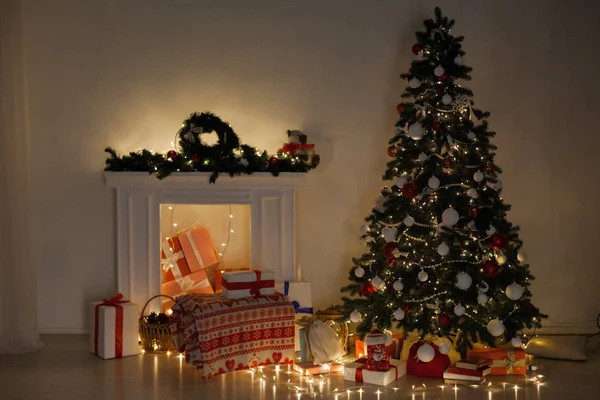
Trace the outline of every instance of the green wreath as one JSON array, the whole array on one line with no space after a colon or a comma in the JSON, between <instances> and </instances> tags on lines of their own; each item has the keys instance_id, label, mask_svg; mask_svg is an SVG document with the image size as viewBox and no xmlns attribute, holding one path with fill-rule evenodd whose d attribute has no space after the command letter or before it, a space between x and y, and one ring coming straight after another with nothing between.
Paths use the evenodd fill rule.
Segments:
<instances>
[{"instance_id":1,"label":"green wreath","mask_svg":"<svg viewBox=\"0 0 600 400\"><path fill-rule=\"evenodd\" d=\"M209 179L211 183L215 182L220 173L226 173L232 176L257 172L269 172L276 176L281 172L307 172L318 165L318 156L299 156L289 157L285 154L269 155L266 151L260 152L255 148L241 143L239 138L230 125L211 112L194 113L182 123L181 128L176 135L179 151L171 150L165 154L155 153L145 149L120 157L113 148L108 147L104 150L110 155L106 160L106 171L142 171L154 174L161 180L174 172L212 172ZM202 142L201 135L217 133L218 139L216 144L211 146Z\"/></svg>"}]
</instances>

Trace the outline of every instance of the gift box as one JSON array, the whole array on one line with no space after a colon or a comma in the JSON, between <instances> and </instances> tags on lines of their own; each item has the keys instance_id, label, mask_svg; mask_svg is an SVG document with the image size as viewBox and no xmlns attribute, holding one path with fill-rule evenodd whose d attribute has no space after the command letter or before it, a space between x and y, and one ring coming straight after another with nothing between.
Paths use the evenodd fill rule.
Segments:
<instances>
[{"instance_id":1,"label":"gift box","mask_svg":"<svg viewBox=\"0 0 600 400\"><path fill-rule=\"evenodd\" d=\"M228 272L250 270L250 268L246 267L244 268L228 268L224 269L218 268L215 272L215 278L214 289L215 293L221 293L222 291L222 283L223 279L222 275L224 272Z\"/></svg>"},{"instance_id":2,"label":"gift box","mask_svg":"<svg viewBox=\"0 0 600 400\"><path fill-rule=\"evenodd\" d=\"M393 342L389 345L384 347L387 354L393 359L400 359L400 356L403 344L403 340L404 336L402 333L392 335ZM367 348L365 348L365 343L361 340L355 340L355 354L356 358L361 358L367 356Z\"/></svg>"},{"instance_id":3,"label":"gift box","mask_svg":"<svg viewBox=\"0 0 600 400\"><path fill-rule=\"evenodd\" d=\"M122 300L123 296L119 294L110 299L97 302L91 303L92 321L92 325L90 331L90 351L94 354L104 359L120 358L126 356L136 355L139 351L138 338L138 328L139 308L137 304Z\"/></svg>"},{"instance_id":4,"label":"gift box","mask_svg":"<svg viewBox=\"0 0 600 400\"><path fill-rule=\"evenodd\" d=\"M166 282L161 285L161 293L175 298L184 294L213 294L214 292L206 274L205 270L201 270L192 273L182 278L177 279L174 281ZM164 298L162 302L164 313L174 305L174 302L168 298Z\"/></svg>"},{"instance_id":5,"label":"gift box","mask_svg":"<svg viewBox=\"0 0 600 400\"><path fill-rule=\"evenodd\" d=\"M386 371L370 371L366 369L367 358L361 358L349 364L344 367L344 380L353 381L359 383L366 383L380 385L384 386L395 381L400 377L406 375L408 362L394 359L390 360L390 369Z\"/></svg>"},{"instance_id":6,"label":"gift box","mask_svg":"<svg viewBox=\"0 0 600 400\"><path fill-rule=\"evenodd\" d=\"M180 241L177 237L169 238L162 242L162 247L161 258L163 282L170 282L190 274L191 271L183 252Z\"/></svg>"},{"instance_id":7,"label":"gift box","mask_svg":"<svg viewBox=\"0 0 600 400\"><path fill-rule=\"evenodd\" d=\"M296 313L296 320L305 316L313 316L311 284L308 282L291 282L287 281L285 282L279 282L275 284L275 290L280 293L284 294L293 305ZM301 340L300 331L300 327L296 324L295 333L295 350L300 352L300 344Z\"/></svg>"},{"instance_id":8,"label":"gift box","mask_svg":"<svg viewBox=\"0 0 600 400\"><path fill-rule=\"evenodd\" d=\"M244 271L223 272L222 295L230 299L237 299L247 297L255 297L263 295L270 295L275 293L274 286L274 272L269 270L250 270Z\"/></svg>"},{"instance_id":9,"label":"gift box","mask_svg":"<svg viewBox=\"0 0 600 400\"><path fill-rule=\"evenodd\" d=\"M446 354L441 354L437 345L434 342L428 343L434 350L434 359L426 363L419 360L417 356L417 351L421 345L426 343L422 341L419 341L411 346L407 362L407 370L410 375L425 377L442 378L445 371L451 364L449 356Z\"/></svg>"},{"instance_id":10,"label":"gift box","mask_svg":"<svg viewBox=\"0 0 600 400\"><path fill-rule=\"evenodd\" d=\"M493 360L491 367L491 375L507 375L526 374L526 352L522 349L500 348L482 348L478 349L473 349L468 352L468 356L477 359L489 359Z\"/></svg>"},{"instance_id":11,"label":"gift box","mask_svg":"<svg viewBox=\"0 0 600 400\"><path fill-rule=\"evenodd\" d=\"M217 266L220 262L218 254L215 248L209 232L206 227L197 227L177 236L179 241L191 273L203 269Z\"/></svg>"},{"instance_id":12,"label":"gift box","mask_svg":"<svg viewBox=\"0 0 600 400\"><path fill-rule=\"evenodd\" d=\"M316 365L311 362L302 362L298 363L295 363L293 369L303 375L315 375L332 373L341 372L344 370L344 365L337 363L327 363L319 365Z\"/></svg>"}]
</instances>

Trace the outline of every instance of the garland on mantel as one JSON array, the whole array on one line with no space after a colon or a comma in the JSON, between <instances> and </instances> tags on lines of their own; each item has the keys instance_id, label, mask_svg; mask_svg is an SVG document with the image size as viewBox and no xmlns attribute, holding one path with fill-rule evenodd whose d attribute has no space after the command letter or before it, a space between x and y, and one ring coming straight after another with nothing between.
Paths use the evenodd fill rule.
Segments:
<instances>
[{"instance_id":1,"label":"garland on mantel","mask_svg":"<svg viewBox=\"0 0 600 400\"><path fill-rule=\"evenodd\" d=\"M281 172L301 172L305 173L317 166L319 161L318 155L292 153L279 150L277 155L269 155L266 151L260 152L256 148L241 143L239 138L230 125L211 112L205 112L200 114L194 113L182 123L182 127L176 134L179 146L178 151L170 150L165 154L157 153L144 149L120 157L111 146L104 149L110 155L106 160L106 171L131 171L146 172L156 175L159 180L168 176L173 172L212 172L209 179L211 183L215 182L220 173L227 173L232 177L236 175L249 174L256 172L269 172L275 177ZM201 135L215 132L219 138L216 145L207 145L201 141Z\"/></svg>"}]
</instances>

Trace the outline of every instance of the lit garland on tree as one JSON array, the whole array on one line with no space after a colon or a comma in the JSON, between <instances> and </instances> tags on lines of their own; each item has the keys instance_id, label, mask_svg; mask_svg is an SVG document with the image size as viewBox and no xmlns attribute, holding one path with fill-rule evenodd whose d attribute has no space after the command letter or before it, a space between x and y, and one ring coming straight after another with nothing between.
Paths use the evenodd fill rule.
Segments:
<instances>
[{"instance_id":1,"label":"lit garland on tree","mask_svg":"<svg viewBox=\"0 0 600 400\"><path fill-rule=\"evenodd\" d=\"M317 155L297 154L292 155L280 150L277 155L270 155L265 151L261 152L251 146L242 144L239 138L230 125L222 120L217 116L209 112L199 113L194 113L182 123L181 128L176 135L180 147L179 151L171 150L164 154L156 153L150 150L142 149L137 152L132 152L121 157L110 146L104 150L110 155L106 160L106 171L142 171L154 174L161 180L174 172L212 172L209 182L214 183L221 172L232 176L257 172L269 172L276 177L281 172L307 172L318 165L319 159ZM211 146L202 142L201 135L214 133L218 134L218 143Z\"/></svg>"},{"instance_id":2,"label":"lit garland on tree","mask_svg":"<svg viewBox=\"0 0 600 400\"><path fill-rule=\"evenodd\" d=\"M363 336L373 328L388 329L394 325L408 332L416 330L424 337L431 334L451 339L464 357L475 341L493 346L499 337L520 347L522 330L541 326L540 319L545 317L530 301L529 284L534 278L530 273L518 234L519 228L506 220L506 213L510 208L501 197L500 170L494 162L496 147L489 142L495 133L489 130L486 119L490 114L474 107L471 91L456 83L458 79L469 80L472 69L464 64L463 37L450 34L455 20L447 20L436 7L434 19L424 20L425 31L416 32L417 42L411 50L417 57L408 73L400 75L409 83L402 97L408 100L395 107L400 118L386 153L393 158L388 164L383 179L396 181L394 185L381 189L381 195L361 231L361 240L370 248L363 256L355 259L349 275L351 283L341 289L350 295L342 298L352 321L359 322L358 331Z\"/></svg>"}]
</instances>

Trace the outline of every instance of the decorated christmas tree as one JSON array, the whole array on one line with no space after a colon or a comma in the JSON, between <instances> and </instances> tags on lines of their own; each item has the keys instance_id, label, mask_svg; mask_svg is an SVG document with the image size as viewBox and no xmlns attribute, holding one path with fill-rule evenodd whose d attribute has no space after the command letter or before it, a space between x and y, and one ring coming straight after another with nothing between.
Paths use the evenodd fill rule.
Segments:
<instances>
[{"instance_id":1,"label":"decorated christmas tree","mask_svg":"<svg viewBox=\"0 0 600 400\"><path fill-rule=\"evenodd\" d=\"M400 76L409 83L397 107L398 121L386 152L390 158L383 179L393 181L389 186L384 186L374 208L360 229L361 241L369 248L363 256L355 259L349 275L350 284L342 288L344 303L352 321L359 322L357 330L363 336L372 329L402 328L406 332L417 331L423 337L447 337L464 357L475 341L493 345L505 340L520 347L524 328L537 328L544 317L531 302L530 284L533 279L518 234L519 228L506 219L510 207L502 198L501 170L495 162L495 146L489 141L495 134L488 127L489 113L476 108L471 90L462 86L460 80L470 80L471 68L465 64L462 37L450 34L455 21L447 19L436 7L435 18L424 20L425 30L416 33L417 41L412 48L415 57L408 72Z\"/></svg>"}]
</instances>

